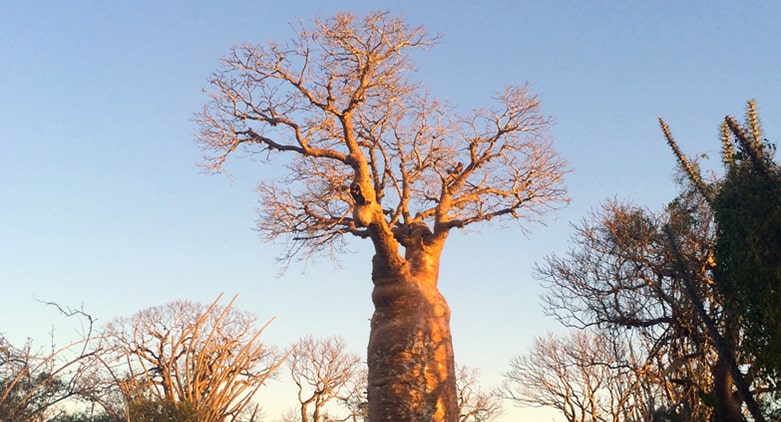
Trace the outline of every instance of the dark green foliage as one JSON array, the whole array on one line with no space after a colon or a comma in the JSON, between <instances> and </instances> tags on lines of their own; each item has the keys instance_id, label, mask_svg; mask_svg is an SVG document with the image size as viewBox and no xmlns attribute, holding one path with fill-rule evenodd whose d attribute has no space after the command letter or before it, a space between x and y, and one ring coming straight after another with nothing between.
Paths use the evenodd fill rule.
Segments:
<instances>
[{"instance_id":1,"label":"dark green foliage","mask_svg":"<svg viewBox=\"0 0 781 422\"><path fill-rule=\"evenodd\" d=\"M49 404L62 388L62 383L47 374L31 375L28 367L24 367L15 372L5 373L0 381L0 421L36 421L41 419L46 413Z\"/></svg>"},{"instance_id":2,"label":"dark green foliage","mask_svg":"<svg viewBox=\"0 0 781 422\"><path fill-rule=\"evenodd\" d=\"M742 316L742 326L745 336L744 350L756 357L758 366L774 378L781 374L781 173L777 164L772 161L771 149L765 141L755 153L761 154L761 160L743 159L748 155L741 146L734 165L730 166L713 204L718 224L718 232L716 254L718 266L716 280L733 310Z\"/></svg>"},{"instance_id":3,"label":"dark green foliage","mask_svg":"<svg viewBox=\"0 0 781 422\"><path fill-rule=\"evenodd\" d=\"M744 124L740 124L732 116L727 116L721 126L722 160L726 171L722 178L711 183L705 183L696 169L681 153L664 121L660 119L660 124L669 144L689 178L692 186L704 196L713 210L717 226L715 248L714 283L731 321L724 335L741 339L738 349L725 355L723 351L719 351L720 358L733 362L739 359L749 364L743 367L745 382L752 385L752 394L758 397L767 392L758 403L747 403L755 420L764 420L763 414L777 421L781 398L781 303L781 168L774 158L776 146L763 137L755 102L751 100L748 105ZM732 377L740 377L737 366L731 363Z\"/></svg>"},{"instance_id":4,"label":"dark green foliage","mask_svg":"<svg viewBox=\"0 0 781 422\"><path fill-rule=\"evenodd\" d=\"M129 420L133 422L199 422L203 419L192 404L185 402L161 401L155 400L138 399L130 403L128 409ZM47 421L50 422L126 422L127 417L123 415L113 417L103 412L91 413L93 412L75 412L77 413L63 414Z\"/></svg>"}]
</instances>

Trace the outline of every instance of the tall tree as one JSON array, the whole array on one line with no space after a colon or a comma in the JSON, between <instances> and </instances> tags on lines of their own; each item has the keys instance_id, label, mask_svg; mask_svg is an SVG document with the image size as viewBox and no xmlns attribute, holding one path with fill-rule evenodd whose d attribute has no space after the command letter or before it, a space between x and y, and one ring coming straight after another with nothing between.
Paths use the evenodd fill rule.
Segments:
<instances>
[{"instance_id":1,"label":"tall tree","mask_svg":"<svg viewBox=\"0 0 781 422\"><path fill-rule=\"evenodd\" d=\"M496 106L461 115L434 97L408 76L413 69L410 53L432 46L436 40L421 27L414 27L384 11L359 17L344 12L299 28L291 43L244 44L231 49L210 81L209 100L195 119L199 126L198 141L210 152L206 168L218 172L236 150L273 158L287 169L287 175L260 183L261 203L258 228L268 238L288 241L284 261L343 251L347 235L370 240L375 250L372 271L374 312L368 349L368 396L370 421L455 421L458 416L449 306L437 288L440 257L450 230L488 221L537 220L549 210L568 202L562 183L567 164L555 154L548 133L550 119L541 113L539 99L526 87L509 86L496 97ZM279 162L278 153L289 159Z\"/></svg>"},{"instance_id":2,"label":"tall tree","mask_svg":"<svg viewBox=\"0 0 781 422\"><path fill-rule=\"evenodd\" d=\"M722 140L725 152L724 160L727 165L727 171L714 199L714 207L719 228L717 246L718 273L716 278L723 291L732 293L730 304L744 316L742 327L746 330L746 348L757 356L757 364L777 379L781 378L781 167L772 159L776 146L763 137L755 102L749 101L745 126L740 126L734 118L727 117L722 128ZM729 157L730 142L737 153Z\"/></svg>"}]
</instances>

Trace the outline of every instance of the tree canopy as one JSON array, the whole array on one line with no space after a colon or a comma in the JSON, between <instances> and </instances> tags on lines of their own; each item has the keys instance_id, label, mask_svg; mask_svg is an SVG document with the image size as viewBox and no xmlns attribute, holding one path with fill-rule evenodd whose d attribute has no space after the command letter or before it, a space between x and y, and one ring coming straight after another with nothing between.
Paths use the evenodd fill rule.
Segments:
<instances>
[{"instance_id":1,"label":"tree canopy","mask_svg":"<svg viewBox=\"0 0 781 422\"><path fill-rule=\"evenodd\" d=\"M734 315L739 316L738 327L743 337L742 351L756 358L753 367L776 381L781 374L781 168L773 158L777 146L764 137L755 101L751 99L746 106L745 122L741 125L733 116L726 116L720 127L722 148L721 154L725 169L724 175L715 181L705 182L695 167L680 151L663 121L662 125L668 142L691 181L708 201L714 212L717 228L715 251L716 270L714 276L715 282L728 307Z\"/></svg>"},{"instance_id":2,"label":"tree canopy","mask_svg":"<svg viewBox=\"0 0 781 422\"><path fill-rule=\"evenodd\" d=\"M361 18L344 12L297 29L297 36L290 43L244 44L232 48L210 80L209 101L195 118L199 125L198 140L208 151L206 168L220 172L229 156L237 150L283 163L288 173L262 182L258 228L269 239L284 238L288 246L283 258L303 257L343 250L345 233L368 238L370 222L378 222L387 234L400 224L427 223L434 235L443 236L449 229L483 221L522 218L535 219L549 209L568 201L561 182L567 163L555 154L548 132L551 119L540 112L540 101L527 86L508 86L495 97L495 106L463 114L429 94L423 85L412 80L409 75L414 69L410 53L433 46L438 39L386 12L376 12ZM280 160L279 152L294 153L298 159ZM404 236L396 236L404 247Z\"/></svg>"}]
</instances>

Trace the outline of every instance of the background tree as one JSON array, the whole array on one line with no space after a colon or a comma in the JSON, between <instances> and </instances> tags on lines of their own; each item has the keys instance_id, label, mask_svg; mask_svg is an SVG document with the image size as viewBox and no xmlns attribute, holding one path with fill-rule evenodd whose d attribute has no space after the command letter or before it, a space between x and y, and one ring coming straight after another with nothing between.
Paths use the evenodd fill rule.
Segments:
<instances>
[{"instance_id":1,"label":"background tree","mask_svg":"<svg viewBox=\"0 0 781 422\"><path fill-rule=\"evenodd\" d=\"M141 311L129 318L118 319L108 324L104 335L110 353L104 357L112 376L107 382L117 387L114 391L121 396L127 418L131 420L159 420L173 414L203 422L214 422L256 420L259 408L252 403L256 393L283 361L275 351L261 342L260 337L266 326L259 328L255 326L256 316L233 309L234 298L225 306L218 306L219 298L209 306L185 301L179 301ZM110 399L104 398L104 403L111 403Z\"/></svg>"},{"instance_id":2,"label":"background tree","mask_svg":"<svg viewBox=\"0 0 781 422\"><path fill-rule=\"evenodd\" d=\"M546 265L538 269L538 275L551 287L544 299L548 310L566 324L577 327L599 326L632 331L649 345L648 354L665 373L664 384L670 406L685 409L694 419L706 420L713 411L730 421L741 418L741 402L746 396L736 394L734 373L725 370L729 363L717 349L724 348L734 356L739 347L740 337L731 329L734 319L716 288L713 278L715 230L712 211L703 196L693 190L681 195L661 213L656 214L625 204L610 202L575 229L572 249L562 258L553 256L546 259Z\"/></svg>"},{"instance_id":3,"label":"background tree","mask_svg":"<svg viewBox=\"0 0 781 422\"><path fill-rule=\"evenodd\" d=\"M470 368L464 365L457 365L456 380L456 385L458 393L459 422L488 422L496 420L502 413L501 397L497 391L493 390L485 390L480 386L479 379L480 371L474 368Z\"/></svg>"},{"instance_id":4,"label":"background tree","mask_svg":"<svg viewBox=\"0 0 781 422\"><path fill-rule=\"evenodd\" d=\"M128 410L129 420L135 422L168 422L172 421L181 422L197 422L208 420L209 416L207 412L197 409L191 402L185 401L175 401L164 399L156 399L138 398L131 401L128 405Z\"/></svg>"},{"instance_id":5,"label":"background tree","mask_svg":"<svg viewBox=\"0 0 781 422\"><path fill-rule=\"evenodd\" d=\"M450 230L485 221L534 220L568 199L561 185L566 163L555 154L548 133L550 120L541 114L539 100L525 87L508 87L496 97L496 106L460 116L408 77L413 66L408 54L435 44L422 27L413 27L383 11L361 17L343 13L298 29L296 37L288 44L242 45L232 48L210 80L209 100L195 119L199 126L198 141L214 155L207 157L207 169L220 171L228 157L238 149L271 158L287 167L287 176L262 182L258 228L269 239L287 240L283 261L343 251L347 234L372 241L375 253L372 263L373 301L375 306L368 349L368 395L370 420L457 420L458 411L448 304L437 289L440 256ZM282 161L278 154L284 152L289 159Z\"/></svg>"},{"instance_id":6,"label":"background tree","mask_svg":"<svg viewBox=\"0 0 781 422\"><path fill-rule=\"evenodd\" d=\"M95 412L89 411L82 411L78 412L71 412L60 414L47 422L117 422L117 419L113 419L110 415L102 411Z\"/></svg>"},{"instance_id":7,"label":"background tree","mask_svg":"<svg viewBox=\"0 0 781 422\"><path fill-rule=\"evenodd\" d=\"M340 398L342 405L348 410L349 416L349 421L354 422L364 422L368 421L368 406L367 389L368 371L366 365L362 364L359 370L352 379L348 382L347 389L347 393L344 397Z\"/></svg>"},{"instance_id":8,"label":"background tree","mask_svg":"<svg viewBox=\"0 0 781 422\"><path fill-rule=\"evenodd\" d=\"M506 374L502 390L507 398L522 406L545 406L561 411L567 421L574 422L578 421L611 422L646 420L654 411L654 390L650 367L641 356L637 356L626 338L620 338L606 331L577 330L564 337L557 337L551 334L535 338L532 348L527 354L516 357L511 362L511 368Z\"/></svg>"},{"instance_id":9,"label":"background tree","mask_svg":"<svg viewBox=\"0 0 781 422\"><path fill-rule=\"evenodd\" d=\"M33 347L33 343L28 340L20 349L14 346L0 333L0 421L33 422L48 420L62 413L58 405L81 396L90 394L93 385L89 381L91 356L97 352L95 339L93 337L93 318L82 310L65 308L53 303L47 303L56 307L65 317L81 320L83 331L80 338L62 347L56 347L53 331L50 349L37 351Z\"/></svg>"},{"instance_id":10,"label":"background tree","mask_svg":"<svg viewBox=\"0 0 781 422\"><path fill-rule=\"evenodd\" d=\"M297 420L301 422L324 422L328 420L327 407L328 403L335 400L347 405L351 403L354 386L362 384L355 379L365 375L365 371L361 371L362 364L360 359L357 355L347 352L345 342L340 338L334 337L323 339L315 339L309 336L300 340L292 346L287 363L289 367L291 377L298 389L298 399L300 406ZM339 420L346 420L353 416L356 412L350 412L354 414Z\"/></svg>"},{"instance_id":11,"label":"background tree","mask_svg":"<svg viewBox=\"0 0 781 422\"><path fill-rule=\"evenodd\" d=\"M777 146L764 138L754 100L748 102L745 123L742 127L735 119L728 116L722 126L723 157L727 171L713 201L715 213L719 228L716 252L718 267L716 280L723 291L732 293L729 304L744 316L743 325L746 334L745 349L757 357L757 364L767 373L777 379L781 376L781 168L773 159Z\"/></svg>"},{"instance_id":12,"label":"background tree","mask_svg":"<svg viewBox=\"0 0 781 422\"><path fill-rule=\"evenodd\" d=\"M721 126L722 158L726 171L723 177L713 182L704 181L695 165L682 154L665 122L660 118L660 123L667 141L690 180L713 209L718 226L715 250L716 266L714 280L726 306L735 319L730 331L743 339L740 346L743 355L752 357L751 372L769 384L766 390L778 390L781 371L781 250L781 170L773 158L776 146L764 138L755 103L752 99L747 106L745 124L741 125L732 116L726 116ZM730 371L738 384L743 383L734 351L721 348L719 352L721 358L728 362ZM747 403L755 419L762 419L758 407L749 399ZM739 386L741 394L748 397L748 385Z\"/></svg>"}]
</instances>

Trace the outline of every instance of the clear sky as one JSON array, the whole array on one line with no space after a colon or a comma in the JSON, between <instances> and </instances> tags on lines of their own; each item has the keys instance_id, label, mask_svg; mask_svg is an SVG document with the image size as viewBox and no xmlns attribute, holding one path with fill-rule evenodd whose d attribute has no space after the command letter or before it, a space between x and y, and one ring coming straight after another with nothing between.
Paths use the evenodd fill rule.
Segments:
<instances>
[{"instance_id":1,"label":"clear sky","mask_svg":"<svg viewBox=\"0 0 781 422\"><path fill-rule=\"evenodd\" d=\"M489 98L506 84L529 83L542 98L544 111L554 116L556 145L575 171L567 180L572 205L524 234L518 226L483 226L480 231L452 234L443 256L440 285L451 305L456 361L483 370L483 385L498 384L511 356L525 352L534 336L562 329L544 315L538 300L542 290L532 275L534 264L550 253L566 250L570 227L606 198L618 197L657 209L675 195L674 161L657 126L657 116L664 116L686 153L707 153L715 167L718 162L718 124L726 113L742 117L745 101L755 97L770 140L781 140L781 2L775 1L399 1L395 2L247 1L8 1L0 4L0 331L17 344L29 336L44 344L50 327L63 324L57 314L34 298L83 308L103 322L179 298L210 303L220 292L240 295L236 306L257 313L262 320L277 317L265 335L267 342L284 347L302 335L342 335L355 352L364 352L371 314L370 243L354 242L355 254L343 256L340 270L328 261L295 266L278 278L277 246L262 243L253 228L261 163L235 159L227 165L232 177L203 175L196 165L203 154L193 142L195 127L191 119L205 99L201 91L220 57L235 43L290 39L290 23L343 10L361 13L380 8L405 15L408 21L444 35L438 46L416 57L420 77L434 94L465 110L489 104ZM505 420L551 418L537 413L514 410L509 406ZM274 400L261 401L271 417L281 412L280 401L296 399L281 394Z\"/></svg>"}]
</instances>

